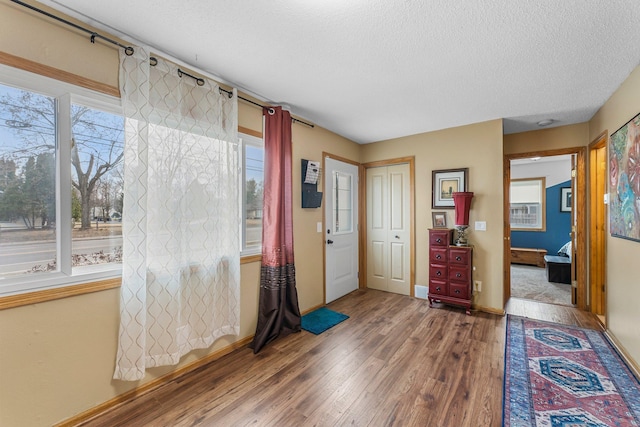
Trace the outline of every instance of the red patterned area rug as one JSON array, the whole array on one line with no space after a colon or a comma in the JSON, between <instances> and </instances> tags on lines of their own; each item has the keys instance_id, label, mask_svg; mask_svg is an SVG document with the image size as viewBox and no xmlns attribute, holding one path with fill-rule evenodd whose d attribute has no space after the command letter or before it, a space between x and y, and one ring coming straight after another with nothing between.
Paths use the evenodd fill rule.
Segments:
<instances>
[{"instance_id":1,"label":"red patterned area rug","mask_svg":"<svg viewBox=\"0 0 640 427\"><path fill-rule=\"evenodd\" d=\"M533 320L509 315L507 321L503 405L503 426L516 427L540 426L549 427L587 426L640 426L640 384L602 332L598 331Z\"/></svg>"}]
</instances>

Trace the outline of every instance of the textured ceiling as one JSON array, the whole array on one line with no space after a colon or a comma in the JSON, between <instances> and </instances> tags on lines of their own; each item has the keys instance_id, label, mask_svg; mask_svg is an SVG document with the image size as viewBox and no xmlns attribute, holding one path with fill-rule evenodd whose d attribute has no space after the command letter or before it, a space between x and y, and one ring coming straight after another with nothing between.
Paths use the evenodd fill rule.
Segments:
<instances>
[{"instance_id":1,"label":"textured ceiling","mask_svg":"<svg viewBox=\"0 0 640 427\"><path fill-rule=\"evenodd\" d=\"M180 1L124 0L95 1L79 0L42 0L46 4L129 40L144 43L211 74L267 102L289 106L292 113L361 144L504 117L505 134L538 128L537 121L550 118L556 126L588 121L640 62L640 8L637 0L461 0L295 0L184 0Z\"/></svg>"}]
</instances>

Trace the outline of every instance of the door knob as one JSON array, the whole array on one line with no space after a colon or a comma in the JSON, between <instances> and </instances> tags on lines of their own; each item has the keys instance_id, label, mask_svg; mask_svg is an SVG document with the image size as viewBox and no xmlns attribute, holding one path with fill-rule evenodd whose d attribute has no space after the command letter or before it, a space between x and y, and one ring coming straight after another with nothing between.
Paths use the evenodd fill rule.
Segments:
<instances>
[{"instance_id":1,"label":"door knob","mask_svg":"<svg viewBox=\"0 0 640 427\"><path fill-rule=\"evenodd\" d=\"M333 244L334 242L334 241L329 239L328 241L327 239L327 244Z\"/></svg>"},{"instance_id":2,"label":"door knob","mask_svg":"<svg viewBox=\"0 0 640 427\"><path fill-rule=\"evenodd\" d=\"M395 239L399 239L401 238L397 235L396 234Z\"/></svg>"}]
</instances>

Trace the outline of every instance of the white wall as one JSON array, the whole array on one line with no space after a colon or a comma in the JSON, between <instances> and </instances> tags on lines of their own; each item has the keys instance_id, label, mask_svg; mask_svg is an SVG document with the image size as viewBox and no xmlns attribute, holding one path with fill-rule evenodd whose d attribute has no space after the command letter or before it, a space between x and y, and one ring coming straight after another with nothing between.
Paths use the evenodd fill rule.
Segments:
<instances>
[{"instance_id":1,"label":"white wall","mask_svg":"<svg viewBox=\"0 0 640 427\"><path fill-rule=\"evenodd\" d=\"M532 161L528 160L524 163L521 159L511 161L511 179L529 178L536 177L544 177L546 186L548 188L567 181L571 179L571 158L568 154L561 156L555 156L543 157L536 161Z\"/></svg>"}]
</instances>

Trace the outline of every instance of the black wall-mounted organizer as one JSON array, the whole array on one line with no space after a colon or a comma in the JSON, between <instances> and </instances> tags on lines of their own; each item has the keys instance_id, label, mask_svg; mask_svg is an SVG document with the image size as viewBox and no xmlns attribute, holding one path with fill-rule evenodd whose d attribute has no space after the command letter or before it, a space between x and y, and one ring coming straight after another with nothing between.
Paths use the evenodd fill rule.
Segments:
<instances>
[{"instance_id":1,"label":"black wall-mounted organizer","mask_svg":"<svg viewBox=\"0 0 640 427\"><path fill-rule=\"evenodd\" d=\"M322 197L323 192L317 192L317 182L320 177L320 171L319 162L311 162L303 158L301 161L302 204L302 208L317 208L321 207Z\"/></svg>"}]
</instances>

